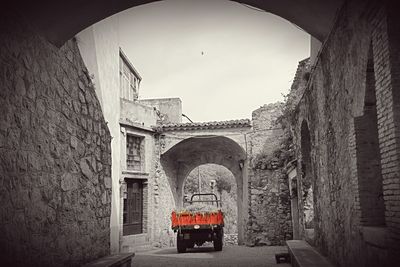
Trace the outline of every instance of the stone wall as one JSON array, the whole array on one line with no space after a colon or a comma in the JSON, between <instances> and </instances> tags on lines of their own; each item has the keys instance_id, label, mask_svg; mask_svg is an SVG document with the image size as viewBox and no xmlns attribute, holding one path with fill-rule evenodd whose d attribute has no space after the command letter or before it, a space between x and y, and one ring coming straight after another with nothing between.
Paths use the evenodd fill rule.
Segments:
<instances>
[{"instance_id":1,"label":"stone wall","mask_svg":"<svg viewBox=\"0 0 400 267\"><path fill-rule=\"evenodd\" d=\"M400 175L398 120L399 114L398 109L399 103L397 83L398 76L399 34L398 28L399 22L398 17L378 1L365 1L354 0L346 2L340 12L330 35L324 45L311 75L308 87L297 109L297 119L294 127L299 161L298 173L302 174L304 144L301 126L306 125L309 131L310 143L310 161L309 172L314 193L314 207L315 245L334 262L340 266L388 266L397 258L400 247L399 179ZM303 176L298 176L298 191L302 192ZM305 228L300 217L300 233ZM383 197L384 207L379 207ZM299 203L299 208L303 207L305 203ZM371 176L371 172L378 173Z\"/></svg>"},{"instance_id":2,"label":"stone wall","mask_svg":"<svg viewBox=\"0 0 400 267\"><path fill-rule=\"evenodd\" d=\"M283 245L284 241L292 238L292 228L290 210L290 197L287 176L282 164L274 160L274 152L281 147L281 141L284 136L283 130L277 121L278 117L282 115L282 103L265 105L252 113L253 132L249 133L248 142L248 154L251 160L249 171L249 205L247 231L247 245Z\"/></svg>"},{"instance_id":3,"label":"stone wall","mask_svg":"<svg viewBox=\"0 0 400 267\"><path fill-rule=\"evenodd\" d=\"M289 190L287 182L287 177L283 170L262 170L258 169L253 172L253 175L250 190L250 202L248 234L248 241L250 245L284 245L285 240L289 240L292 239L292 228L290 212L290 205Z\"/></svg>"},{"instance_id":4,"label":"stone wall","mask_svg":"<svg viewBox=\"0 0 400 267\"><path fill-rule=\"evenodd\" d=\"M153 209L154 215L154 220L152 225L154 237L154 247L174 246L176 237L171 228L171 212L177 207L172 192L173 185L170 184L167 176L161 164L161 152L165 147L165 141L163 137L156 133L155 138L155 152L154 163L155 173L152 185L153 187L153 200L154 206L149 209Z\"/></svg>"},{"instance_id":5,"label":"stone wall","mask_svg":"<svg viewBox=\"0 0 400 267\"><path fill-rule=\"evenodd\" d=\"M50 44L39 36L14 14L13 18L1 17L0 30L0 187L0 239L1 261L3 266L76 266L109 253L111 184L110 134L104 121L101 109L89 76L80 56L76 43L72 39L59 49Z\"/></svg>"}]
</instances>

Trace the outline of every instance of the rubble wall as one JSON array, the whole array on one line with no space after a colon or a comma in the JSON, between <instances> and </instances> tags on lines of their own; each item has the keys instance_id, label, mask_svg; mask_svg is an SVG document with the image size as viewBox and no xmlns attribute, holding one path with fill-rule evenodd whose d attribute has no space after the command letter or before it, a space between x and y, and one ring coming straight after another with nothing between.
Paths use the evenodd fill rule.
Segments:
<instances>
[{"instance_id":1,"label":"rubble wall","mask_svg":"<svg viewBox=\"0 0 400 267\"><path fill-rule=\"evenodd\" d=\"M389 266L398 255L400 247L399 179L400 175L398 119L399 115L398 70L399 41L398 18L388 3L387 7L378 1L347 1L340 11L331 34L325 43L313 69L307 89L297 109L295 128L299 163L297 167L302 166L302 125L308 125L311 146L310 152L314 208L315 246L339 266ZM362 203L360 199L367 191L371 192L375 190L374 182L363 182L366 176L360 175L367 168L378 165L382 179L379 186L383 189L383 193L373 196L384 200L384 217L379 224L364 221L363 207L375 209L372 203ZM362 125L358 124L364 116L367 116L374 104L376 107L375 126L378 130L376 134L378 154L374 159L368 159L368 155L361 156L374 141L360 142L360 136L373 135L375 130L371 126L375 120L370 120ZM374 88L371 96L367 96L370 85ZM302 177L300 175L298 191L301 192ZM376 97L376 104L368 97ZM305 227L301 219L300 231ZM370 68L368 61L374 62ZM372 78L368 78L372 70ZM304 203L299 203L302 208Z\"/></svg>"},{"instance_id":2,"label":"rubble wall","mask_svg":"<svg viewBox=\"0 0 400 267\"><path fill-rule=\"evenodd\" d=\"M284 137L284 132L281 125L277 121L278 117L282 114L282 103L271 104L266 105L253 112L252 116L253 130L248 137L248 155L251 160L248 173L249 177L249 199L248 222L246 232L247 245L253 246L264 245L283 245L285 241L292 238L292 228L290 210L290 196L287 176L283 164L275 162L273 158L274 151L280 148L282 138Z\"/></svg>"},{"instance_id":3,"label":"rubble wall","mask_svg":"<svg viewBox=\"0 0 400 267\"><path fill-rule=\"evenodd\" d=\"M77 266L109 253L111 198L111 160L110 137L95 91L74 40L69 41L61 48L55 47L39 36L14 13L12 18L2 16L0 26L0 168L0 237L1 263L6 266Z\"/></svg>"}]
</instances>

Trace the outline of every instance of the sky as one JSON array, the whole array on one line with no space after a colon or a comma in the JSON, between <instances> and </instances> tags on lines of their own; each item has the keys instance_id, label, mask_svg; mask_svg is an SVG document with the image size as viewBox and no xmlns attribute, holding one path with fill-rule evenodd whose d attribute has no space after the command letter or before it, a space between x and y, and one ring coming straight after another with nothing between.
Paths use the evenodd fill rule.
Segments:
<instances>
[{"instance_id":1,"label":"sky","mask_svg":"<svg viewBox=\"0 0 400 267\"><path fill-rule=\"evenodd\" d=\"M132 8L118 14L120 43L122 49L143 78L139 93L139 98L158 98L179 97L182 101L182 111L193 121L213 121L251 118L252 111L265 104L284 100L282 94L287 94L295 74L298 62L309 57L310 36L295 25L275 15L255 10L238 3L224 0L167 0Z\"/></svg>"}]
</instances>

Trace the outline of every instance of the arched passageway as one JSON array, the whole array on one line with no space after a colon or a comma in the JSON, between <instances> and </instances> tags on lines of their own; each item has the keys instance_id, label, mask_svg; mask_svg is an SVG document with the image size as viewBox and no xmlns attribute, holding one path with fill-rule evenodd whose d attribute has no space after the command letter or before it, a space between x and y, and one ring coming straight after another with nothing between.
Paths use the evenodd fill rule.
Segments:
<instances>
[{"instance_id":1,"label":"arched passageway","mask_svg":"<svg viewBox=\"0 0 400 267\"><path fill-rule=\"evenodd\" d=\"M235 179L232 173L228 169L223 166L214 164L206 164L199 166L191 171L186 178L184 184L184 199L189 200L193 194L200 193L214 193L222 203L222 210L224 214L224 230L225 238L224 242L228 244L237 244L237 223L238 219L237 212L237 187ZM186 203L188 207L191 204Z\"/></svg>"},{"instance_id":2,"label":"arched passageway","mask_svg":"<svg viewBox=\"0 0 400 267\"><path fill-rule=\"evenodd\" d=\"M383 195L383 187L382 174L381 157L379 149L378 118L377 119L375 68L372 44L370 44L366 69L364 99L362 115L354 118L354 123L356 151L358 188L361 216L360 220L362 225L367 226L385 226L385 211Z\"/></svg>"},{"instance_id":3,"label":"arched passageway","mask_svg":"<svg viewBox=\"0 0 400 267\"><path fill-rule=\"evenodd\" d=\"M204 164L211 163L221 165L227 168L234 176L236 181L237 187L238 219L238 240L239 244L243 244L244 240L244 236L245 216L248 204L247 173L246 169L247 163L245 150L237 143L229 138L221 136L198 136L186 139L177 144L161 155L161 162L169 181L174 198L176 207L181 207L183 204L183 189L185 180L189 173L195 168Z\"/></svg>"}]
</instances>

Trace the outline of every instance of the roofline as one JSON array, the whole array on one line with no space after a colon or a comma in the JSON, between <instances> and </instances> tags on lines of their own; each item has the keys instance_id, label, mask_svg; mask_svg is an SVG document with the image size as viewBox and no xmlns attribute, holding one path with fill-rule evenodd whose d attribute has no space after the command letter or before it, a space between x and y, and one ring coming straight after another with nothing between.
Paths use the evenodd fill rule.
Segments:
<instances>
[{"instance_id":1,"label":"roofline","mask_svg":"<svg viewBox=\"0 0 400 267\"><path fill-rule=\"evenodd\" d=\"M161 126L156 127L158 131L164 132L171 131L179 131L196 130L219 129L242 128L250 128L252 127L251 122L249 119L243 119L243 120L221 121L204 122L184 123L178 123L159 125Z\"/></svg>"}]
</instances>

